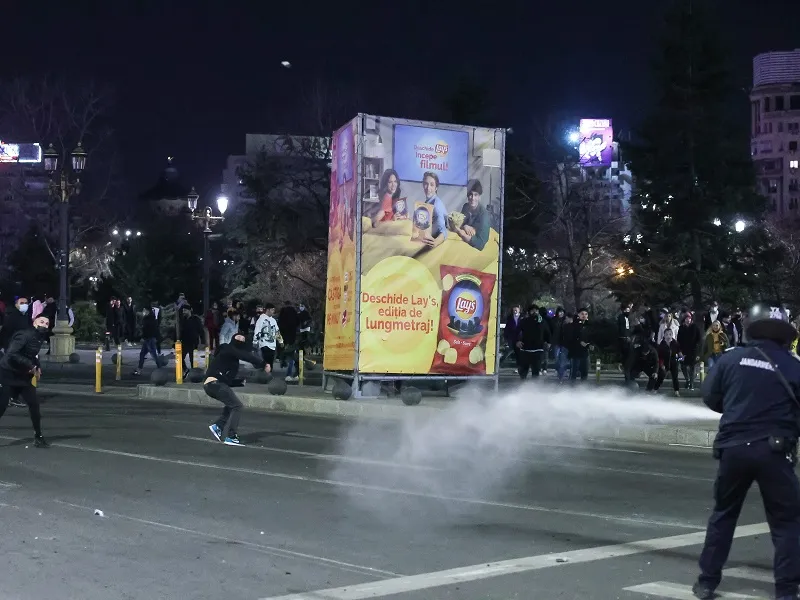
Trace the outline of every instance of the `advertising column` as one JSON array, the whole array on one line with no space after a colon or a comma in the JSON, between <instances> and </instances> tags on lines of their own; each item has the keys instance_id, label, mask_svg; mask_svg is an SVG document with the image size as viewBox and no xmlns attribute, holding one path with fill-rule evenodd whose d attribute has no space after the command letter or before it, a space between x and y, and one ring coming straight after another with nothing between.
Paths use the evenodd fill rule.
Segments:
<instances>
[{"instance_id":1,"label":"advertising column","mask_svg":"<svg viewBox=\"0 0 800 600\"><path fill-rule=\"evenodd\" d=\"M331 153L331 182L328 242L327 295L325 313L326 320L325 329L323 366L326 371L352 371L355 367L355 343L356 245L355 241L356 207L358 185L356 164L358 127L359 119L355 119L333 134Z\"/></svg>"},{"instance_id":2,"label":"advertising column","mask_svg":"<svg viewBox=\"0 0 800 600\"><path fill-rule=\"evenodd\" d=\"M405 121L380 117L366 117L364 130L362 214L359 372L363 374L485 376L495 373L501 223L504 132L498 130Z\"/></svg>"}]
</instances>

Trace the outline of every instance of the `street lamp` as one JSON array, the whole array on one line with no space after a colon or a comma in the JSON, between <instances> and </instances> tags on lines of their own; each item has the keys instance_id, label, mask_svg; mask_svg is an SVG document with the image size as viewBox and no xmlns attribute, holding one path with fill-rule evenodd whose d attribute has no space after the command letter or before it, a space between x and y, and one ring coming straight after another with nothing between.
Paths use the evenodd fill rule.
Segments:
<instances>
[{"instance_id":1,"label":"street lamp","mask_svg":"<svg viewBox=\"0 0 800 600\"><path fill-rule=\"evenodd\" d=\"M81 190L80 176L86 167L87 155L80 142L70 155L71 162L69 170L65 164L59 169L59 154L51 143L43 155L44 167L50 177L49 194L59 202L60 224L60 249L58 258L59 278L59 291L57 321L53 329L53 346L51 350L51 360L58 362L67 362L75 347L75 341L72 335L73 330L69 325L69 318L67 310L69 247L69 201L71 197L79 194Z\"/></svg>"},{"instance_id":2,"label":"street lamp","mask_svg":"<svg viewBox=\"0 0 800 600\"><path fill-rule=\"evenodd\" d=\"M200 214L196 214L199 195L193 187L187 197L188 206L191 212L191 218L199 224L203 229L204 244L203 249L203 315L210 309L210 289L209 285L210 275L210 247L209 242L212 231L211 228L224 220L224 216L214 216L211 206L206 206ZM217 199L217 207L221 215L224 215L228 207L228 198L221 194Z\"/></svg>"},{"instance_id":3,"label":"street lamp","mask_svg":"<svg viewBox=\"0 0 800 600\"><path fill-rule=\"evenodd\" d=\"M737 220L734 226L735 232L739 233L743 232L746 227L746 223L742 220Z\"/></svg>"}]
</instances>

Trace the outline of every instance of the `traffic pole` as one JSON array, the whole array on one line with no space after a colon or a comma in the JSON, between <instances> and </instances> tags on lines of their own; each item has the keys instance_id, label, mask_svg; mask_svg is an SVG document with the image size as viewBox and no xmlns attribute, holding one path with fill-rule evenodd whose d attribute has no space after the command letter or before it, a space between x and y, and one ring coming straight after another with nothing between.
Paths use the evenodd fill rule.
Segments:
<instances>
[{"instance_id":1,"label":"traffic pole","mask_svg":"<svg viewBox=\"0 0 800 600\"><path fill-rule=\"evenodd\" d=\"M122 361L122 346L121 344L117 346L117 355L116 368L115 381L121 381Z\"/></svg>"},{"instance_id":2,"label":"traffic pole","mask_svg":"<svg viewBox=\"0 0 800 600\"><path fill-rule=\"evenodd\" d=\"M102 393L102 356L103 350L102 345L96 349L95 364L96 367L95 372L95 393Z\"/></svg>"},{"instance_id":3,"label":"traffic pole","mask_svg":"<svg viewBox=\"0 0 800 600\"><path fill-rule=\"evenodd\" d=\"M181 341L175 341L175 368L176 384L183 384L183 362L182 345Z\"/></svg>"},{"instance_id":4,"label":"traffic pole","mask_svg":"<svg viewBox=\"0 0 800 600\"><path fill-rule=\"evenodd\" d=\"M304 353L303 349L300 349L298 354L299 354L298 370L299 378L299 386L303 386L304 382Z\"/></svg>"},{"instance_id":5,"label":"traffic pole","mask_svg":"<svg viewBox=\"0 0 800 600\"><path fill-rule=\"evenodd\" d=\"M601 360L597 358L596 363L596 380L598 384L600 383L601 375Z\"/></svg>"},{"instance_id":6,"label":"traffic pole","mask_svg":"<svg viewBox=\"0 0 800 600\"><path fill-rule=\"evenodd\" d=\"M210 359L211 353L210 348L208 345L205 348L204 363L204 369L207 371L210 365Z\"/></svg>"}]
</instances>

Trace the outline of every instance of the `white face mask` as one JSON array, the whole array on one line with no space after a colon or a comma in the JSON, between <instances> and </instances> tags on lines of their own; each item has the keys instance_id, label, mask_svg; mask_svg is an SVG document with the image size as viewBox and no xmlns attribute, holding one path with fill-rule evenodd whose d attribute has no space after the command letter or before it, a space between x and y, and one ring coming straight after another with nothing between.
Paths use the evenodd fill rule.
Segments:
<instances>
[{"instance_id":1,"label":"white face mask","mask_svg":"<svg viewBox=\"0 0 800 600\"><path fill-rule=\"evenodd\" d=\"M26 314L28 310L29 306L28 304L20 304L19 307L19 309L22 314Z\"/></svg>"},{"instance_id":2,"label":"white face mask","mask_svg":"<svg viewBox=\"0 0 800 600\"><path fill-rule=\"evenodd\" d=\"M304 311L305 310L305 306L303 305L299 305L299 309L300 311Z\"/></svg>"}]
</instances>

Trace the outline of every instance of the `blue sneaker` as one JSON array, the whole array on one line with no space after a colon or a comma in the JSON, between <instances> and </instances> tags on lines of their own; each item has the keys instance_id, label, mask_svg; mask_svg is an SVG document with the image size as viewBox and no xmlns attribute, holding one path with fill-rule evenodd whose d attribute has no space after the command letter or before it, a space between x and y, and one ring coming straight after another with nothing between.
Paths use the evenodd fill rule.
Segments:
<instances>
[{"instance_id":1,"label":"blue sneaker","mask_svg":"<svg viewBox=\"0 0 800 600\"><path fill-rule=\"evenodd\" d=\"M222 441L221 434L222 436L222 431L217 424L213 424L209 426L209 429L218 441Z\"/></svg>"},{"instance_id":2,"label":"blue sneaker","mask_svg":"<svg viewBox=\"0 0 800 600\"><path fill-rule=\"evenodd\" d=\"M240 441L237 435L236 434L232 434L231 436L225 438L224 443L224 444L234 446L245 446Z\"/></svg>"}]
</instances>

